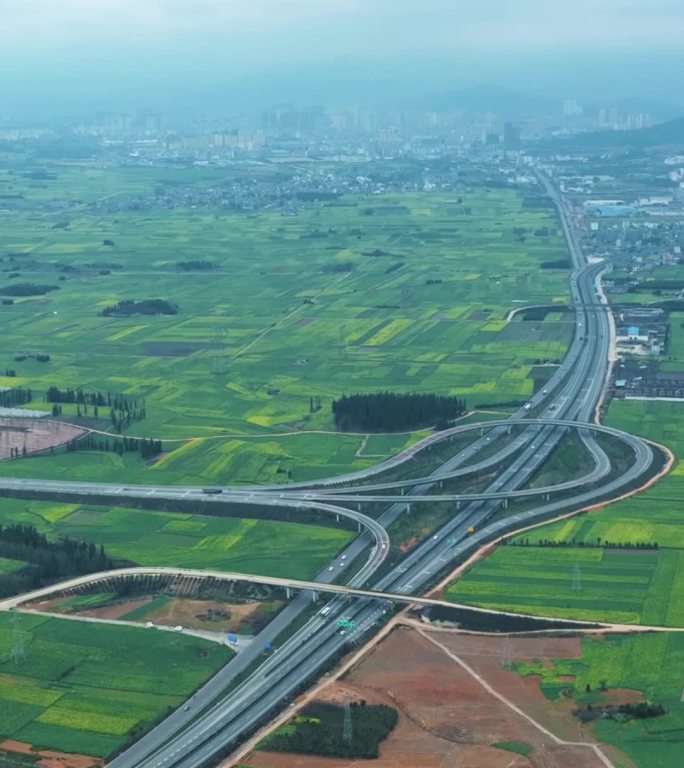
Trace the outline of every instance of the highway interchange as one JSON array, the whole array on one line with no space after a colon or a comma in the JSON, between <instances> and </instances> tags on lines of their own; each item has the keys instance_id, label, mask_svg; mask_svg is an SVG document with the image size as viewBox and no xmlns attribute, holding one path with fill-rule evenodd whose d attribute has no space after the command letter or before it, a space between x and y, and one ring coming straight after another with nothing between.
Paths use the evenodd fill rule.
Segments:
<instances>
[{"instance_id":1,"label":"highway interchange","mask_svg":"<svg viewBox=\"0 0 684 768\"><path fill-rule=\"evenodd\" d=\"M8 479L0 480L5 495L27 490L48 495L71 494L101 497L191 499L200 495L205 501L307 508L353 520L363 531L348 547L338 564L350 564L364 552L370 552L361 569L348 580L349 585L379 592L401 595L418 594L474 550L497 535L607 497L633 485L649 471L655 455L647 442L616 430L590 426L606 378L611 324L597 288L601 264L587 264L570 221L570 209L548 180L540 174L540 182L558 208L573 265L570 280L571 301L575 311L575 334L566 356L546 386L507 420L457 428L433 434L421 448L477 428L482 434L428 476L410 481L367 483L369 477L409 459L416 448L372 469L306 484L213 489L165 488ZM302 623L287 640L257 666L263 647L300 617L310 605L310 593L301 593L283 609L250 647L239 654L188 702L109 764L113 768L200 768L268 719L275 709L343 651L350 638L339 631L335 620L343 615L356 621L358 637L383 623L388 601L360 596L350 603L344 594L331 598L329 616L316 615ZM383 564L389 552L388 527L414 503L423 503L448 500L459 506L451 519L391 568ZM585 477L544 488L524 489L570 428L576 428L595 465ZM429 494L443 482L484 470L499 471L483 491L475 494ZM634 456L628 468L618 476L612 471L610 459L594 437L597 432L609 433L628 444ZM540 497L541 503L491 520L508 499ZM390 504L376 520L343 504L360 505L371 500ZM330 582L340 574L328 565L316 577L317 582ZM502 447L478 462L478 454L489 451L500 442ZM522 430L508 440L512 426ZM364 482L350 489L348 482Z\"/></svg>"}]
</instances>

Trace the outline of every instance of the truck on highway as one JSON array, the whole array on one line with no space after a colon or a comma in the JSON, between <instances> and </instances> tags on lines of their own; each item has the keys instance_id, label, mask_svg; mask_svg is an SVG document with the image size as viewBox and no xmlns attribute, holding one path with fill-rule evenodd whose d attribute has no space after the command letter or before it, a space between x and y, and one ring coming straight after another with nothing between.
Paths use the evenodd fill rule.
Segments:
<instances>
[{"instance_id":1,"label":"truck on highway","mask_svg":"<svg viewBox=\"0 0 684 768\"><path fill-rule=\"evenodd\" d=\"M473 526L469 526L467 529L467 534L470 535L475 532L475 527Z\"/></svg>"},{"instance_id":2,"label":"truck on highway","mask_svg":"<svg viewBox=\"0 0 684 768\"><path fill-rule=\"evenodd\" d=\"M208 494L220 494L223 492L222 489L218 488L203 488L201 493Z\"/></svg>"}]
</instances>

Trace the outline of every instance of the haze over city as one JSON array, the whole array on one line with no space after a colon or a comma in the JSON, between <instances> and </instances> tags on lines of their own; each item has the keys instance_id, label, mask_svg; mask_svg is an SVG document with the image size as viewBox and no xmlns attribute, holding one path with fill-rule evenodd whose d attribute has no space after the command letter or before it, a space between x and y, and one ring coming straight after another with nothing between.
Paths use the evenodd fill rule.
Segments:
<instances>
[{"instance_id":1,"label":"haze over city","mask_svg":"<svg viewBox=\"0 0 684 768\"><path fill-rule=\"evenodd\" d=\"M420 4L405 0L252 0L151 0L141 3L130 0L1 0L0 5L0 88L4 109L64 112L70 108L99 108L108 103L127 108L185 106L260 107L274 100L325 103L370 103L384 107L450 89L487 84L516 89L537 97L550 98L559 93L591 101L612 98L647 98L681 106L684 98L663 72L675 73L684 67L681 39L684 34L684 9L678 0L612 0L553 3L542 0L465 2L461 0L426 0Z\"/></svg>"}]
</instances>

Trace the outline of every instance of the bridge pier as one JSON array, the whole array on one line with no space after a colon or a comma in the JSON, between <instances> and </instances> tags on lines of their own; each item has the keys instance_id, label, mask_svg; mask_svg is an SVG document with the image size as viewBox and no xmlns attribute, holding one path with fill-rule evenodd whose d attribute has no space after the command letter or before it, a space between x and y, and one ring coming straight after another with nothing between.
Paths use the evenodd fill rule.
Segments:
<instances>
[{"instance_id":1,"label":"bridge pier","mask_svg":"<svg viewBox=\"0 0 684 768\"><path fill-rule=\"evenodd\" d=\"M456 510L459 511L460 509L461 503L458 499L456 502Z\"/></svg>"},{"instance_id":2,"label":"bridge pier","mask_svg":"<svg viewBox=\"0 0 684 768\"><path fill-rule=\"evenodd\" d=\"M317 602L318 598L318 592L316 591L312 591L312 602Z\"/></svg>"},{"instance_id":3,"label":"bridge pier","mask_svg":"<svg viewBox=\"0 0 684 768\"><path fill-rule=\"evenodd\" d=\"M509 503L509 501L507 497L503 499L503 507L504 509L508 509Z\"/></svg>"}]
</instances>

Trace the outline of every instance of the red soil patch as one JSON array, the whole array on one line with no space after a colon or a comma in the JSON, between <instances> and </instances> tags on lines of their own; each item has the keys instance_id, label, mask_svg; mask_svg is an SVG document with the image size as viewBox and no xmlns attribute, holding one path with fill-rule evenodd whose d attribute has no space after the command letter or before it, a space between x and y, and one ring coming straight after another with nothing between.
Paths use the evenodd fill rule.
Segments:
<instances>
[{"instance_id":1,"label":"red soil patch","mask_svg":"<svg viewBox=\"0 0 684 768\"><path fill-rule=\"evenodd\" d=\"M6 752L25 755L30 755L38 758L35 765L41 768L90 768L94 766L99 767L104 765L104 761L98 758L85 755L80 755L63 753L51 750L36 750L29 744L12 740L5 740L0 743L0 752Z\"/></svg>"},{"instance_id":2,"label":"red soil patch","mask_svg":"<svg viewBox=\"0 0 684 768\"><path fill-rule=\"evenodd\" d=\"M413 629L401 627L395 630L340 682L333 683L321 694L321 699L340 702L350 695L374 703L387 703L399 712L399 724L381 746L379 760L326 759L318 757L256 751L242 761L257 768L547 768L604 768L596 753L587 747L555 744L549 736L487 691L479 682L441 649ZM512 658L579 655L578 639L533 639L530 649L521 644L529 641L510 639ZM452 637L444 633L433 633L433 637L445 645L465 641L470 657L488 661L486 667L500 669L500 657L494 644L488 649L488 638L459 636ZM536 686L530 686L515 673L505 673L519 681L516 694L527 706L530 702L549 705ZM534 749L526 758L490 745L501 740L524 742ZM464 657L464 649L459 646L451 652ZM499 691L499 681L490 681L495 690ZM578 740L575 726L572 740ZM512 680L504 680L512 688Z\"/></svg>"},{"instance_id":3,"label":"red soil patch","mask_svg":"<svg viewBox=\"0 0 684 768\"><path fill-rule=\"evenodd\" d=\"M452 652L461 658L496 690L519 707L542 725L564 740L578 741L591 740L571 713L575 706L572 700L549 701L540 690L538 677L533 675L522 677L517 672L502 668L502 662L526 661L530 662L536 659L577 658L581 655L581 639L577 637L565 638L543 637L501 637L453 634L446 633L434 633L435 638Z\"/></svg>"},{"instance_id":4,"label":"red soil patch","mask_svg":"<svg viewBox=\"0 0 684 768\"><path fill-rule=\"evenodd\" d=\"M411 549L417 542L417 536L413 536L408 539L398 544L397 547L402 553L405 553Z\"/></svg>"},{"instance_id":5,"label":"red soil patch","mask_svg":"<svg viewBox=\"0 0 684 768\"><path fill-rule=\"evenodd\" d=\"M26 451L27 454L33 453L61 445L85 433L86 430L72 425L48 419L12 418L0 418L0 460L9 458L13 449L17 449L20 456Z\"/></svg>"}]
</instances>

